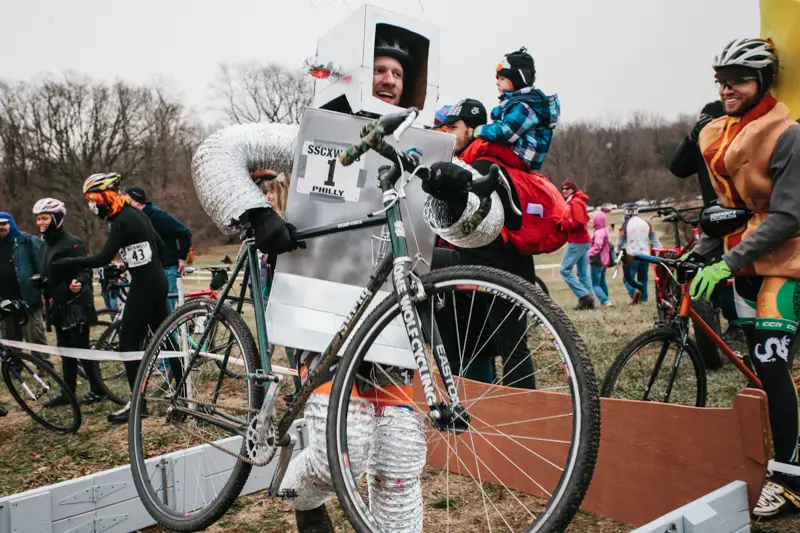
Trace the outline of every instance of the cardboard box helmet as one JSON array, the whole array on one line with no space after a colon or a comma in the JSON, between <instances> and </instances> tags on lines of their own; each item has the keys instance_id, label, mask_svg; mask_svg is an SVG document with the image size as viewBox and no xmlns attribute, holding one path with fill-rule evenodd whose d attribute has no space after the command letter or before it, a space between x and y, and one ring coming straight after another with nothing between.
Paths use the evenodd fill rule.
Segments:
<instances>
[{"instance_id":1,"label":"cardboard box helmet","mask_svg":"<svg viewBox=\"0 0 800 533\"><path fill-rule=\"evenodd\" d=\"M336 64L340 70L339 75L316 79L313 107L350 114L379 115L396 112L401 108L416 107L422 112L416 123L432 127L438 95L439 59L439 29L419 21L370 5L363 5L318 40L316 59L317 64ZM395 105L375 96L374 91L376 83L380 83L376 58L391 57L397 60L402 67L402 92L399 102Z\"/></svg>"}]
</instances>

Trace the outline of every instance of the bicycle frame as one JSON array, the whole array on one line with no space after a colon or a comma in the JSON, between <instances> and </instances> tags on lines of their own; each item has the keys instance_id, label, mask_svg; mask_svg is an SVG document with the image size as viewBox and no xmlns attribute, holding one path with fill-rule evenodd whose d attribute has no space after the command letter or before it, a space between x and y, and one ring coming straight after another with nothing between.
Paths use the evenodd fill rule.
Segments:
<instances>
[{"instance_id":1,"label":"bicycle frame","mask_svg":"<svg viewBox=\"0 0 800 533\"><path fill-rule=\"evenodd\" d=\"M758 388L763 388L761 381L755 374L733 351L727 344L692 308L692 299L689 289L689 280L685 280L681 285L681 297L679 309L680 321L673 321L673 323L680 323L680 327L688 331L688 319L692 320L696 326L708 337L734 366L747 378L750 383ZM645 397L649 394L652 383L658 373L666 353L663 349L656 363ZM653 263L666 269L667 267L662 264L659 257L640 254L635 254L636 259ZM800 375L792 379L800 391ZM673 366L675 372L680 362L680 353Z\"/></svg>"},{"instance_id":2,"label":"bicycle frame","mask_svg":"<svg viewBox=\"0 0 800 533\"><path fill-rule=\"evenodd\" d=\"M431 345L437 367L442 377L452 405L459 405L459 400L439 331L434 321L421 320L426 311L417 308L416 301L424 297L424 291L413 271L412 260L409 256L398 196L387 176L380 180L384 207L381 212L299 231L295 237L299 241L370 227L388 225L391 248L375 268L359 298L323 353L319 361L287 406L287 410L277 424L278 445L284 445L291 426L315 388L320 385L325 374L335 362L341 348L373 300L380 287L392 276L395 296L399 299L403 310L402 316L418 368L427 403L432 410L437 410L437 397L424 348L426 342ZM248 236L242 244L233 273L218 299L198 346L202 346L213 326L216 314L228 297L233 281L243 268L245 273L243 287L249 285L255 308L256 328L261 367L258 371L247 376L261 387L271 372L263 299L259 276L247 276L251 272L258 272L258 262L254 239ZM246 420L236 420L242 427L236 428L209 416L174 405L175 410L187 412L209 423L241 435L246 431ZM199 353L199 347L194 352L176 390L180 390ZM228 353L221 364L227 365ZM222 370L217 387L221 386ZM230 421L235 418L225 415Z\"/></svg>"}]
</instances>

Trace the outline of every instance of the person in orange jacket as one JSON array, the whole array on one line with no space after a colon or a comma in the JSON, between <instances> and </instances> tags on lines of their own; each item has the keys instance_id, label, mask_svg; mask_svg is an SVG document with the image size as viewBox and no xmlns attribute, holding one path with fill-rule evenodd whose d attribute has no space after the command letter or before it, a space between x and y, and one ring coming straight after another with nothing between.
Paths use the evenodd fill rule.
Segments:
<instances>
[{"instance_id":1,"label":"person in orange jacket","mask_svg":"<svg viewBox=\"0 0 800 533\"><path fill-rule=\"evenodd\" d=\"M560 274L578 299L576 310L589 309L594 309L595 305L589 265L589 252L591 240L588 230L589 215L587 207L588 195L580 189L573 178L567 178L562 185L562 193L570 207L571 215L571 224L563 228L569 232L568 240L560 267ZM577 277L571 270L577 266Z\"/></svg>"}]
</instances>

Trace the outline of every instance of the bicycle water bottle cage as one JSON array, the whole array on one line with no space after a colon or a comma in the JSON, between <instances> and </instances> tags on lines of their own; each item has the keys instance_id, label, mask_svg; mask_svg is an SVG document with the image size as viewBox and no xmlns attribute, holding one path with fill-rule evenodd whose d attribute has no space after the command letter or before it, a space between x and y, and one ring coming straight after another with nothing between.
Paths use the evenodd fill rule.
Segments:
<instances>
[{"instance_id":1,"label":"bicycle water bottle cage","mask_svg":"<svg viewBox=\"0 0 800 533\"><path fill-rule=\"evenodd\" d=\"M746 224L753 212L745 208L730 208L722 206L715 202L706 206L700 214L699 224L704 233L712 237L721 238L734 232Z\"/></svg>"}]
</instances>

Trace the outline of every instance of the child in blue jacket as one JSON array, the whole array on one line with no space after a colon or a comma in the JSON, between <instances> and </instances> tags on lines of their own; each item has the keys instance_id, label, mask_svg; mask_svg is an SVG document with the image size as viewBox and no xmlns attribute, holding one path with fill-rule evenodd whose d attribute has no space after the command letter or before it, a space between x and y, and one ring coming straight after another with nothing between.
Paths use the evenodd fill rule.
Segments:
<instances>
[{"instance_id":1,"label":"child in blue jacket","mask_svg":"<svg viewBox=\"0 0 800 533\"><path fill-rule=\"evenodd\" d=\"M520 168L541 169L560 113L560 104L557 95L548 96L533 85L535 81L535 67L533 58L527 52L524 46L517 51L506 54L496 69L496 81L498 89L501 93L500 102L491 112L492 123L475 128L474 137L497 143L513 145L513 150L520 159Z\"/></svg>"}]
</instances>

